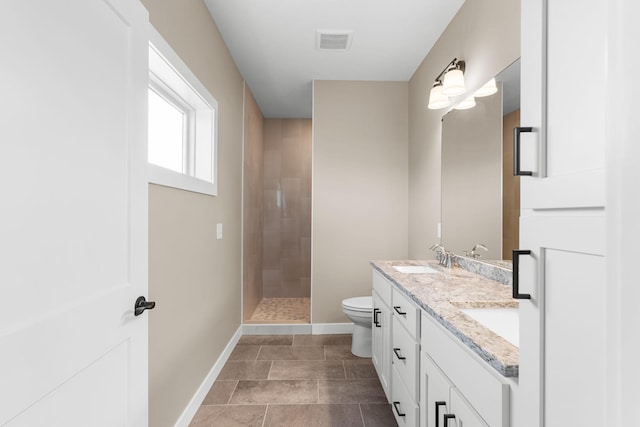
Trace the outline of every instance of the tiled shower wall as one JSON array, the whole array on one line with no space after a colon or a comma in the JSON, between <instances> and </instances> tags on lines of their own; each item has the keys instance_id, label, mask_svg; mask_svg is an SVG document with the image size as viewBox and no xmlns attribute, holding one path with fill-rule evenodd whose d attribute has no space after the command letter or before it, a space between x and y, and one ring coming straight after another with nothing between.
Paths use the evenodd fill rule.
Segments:
<instances>
[{"instance_id":1,"label":"tiled shower wall","mask_svg":"<svg viewBox=\"0 0 640 427\"><path fill-rule=\"evenodd\" d=\"M263 296L267 298L289 298L310 297L311 243L311 150L312 131L310 119L265 119L264 124L263 227L263 269L262 274Z\"/></svg>"},{"instance_id":2,"label":"tiled shower wall","mask_svg":"<svg viewBox=\"0 0 640 427\"><path fill-rule=\"evenodd\" d=\"M249 319L263 297L262 284L263 254L263 175L264 155L263 128L264 120L261 112L248 87L245 87L244 155L244 176L243 213L244 217L243 250L243 308L244 320Z\"/></svg>"}]
</instances>

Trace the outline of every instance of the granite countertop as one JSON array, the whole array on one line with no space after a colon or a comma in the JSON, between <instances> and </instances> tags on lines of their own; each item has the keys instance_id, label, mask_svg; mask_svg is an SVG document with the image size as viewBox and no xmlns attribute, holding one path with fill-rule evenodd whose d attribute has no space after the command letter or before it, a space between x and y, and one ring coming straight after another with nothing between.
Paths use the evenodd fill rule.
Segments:
<instances>
[{"instance_id":1,"label":"granite countertop","mask_svg":"<svg viewBox=\"0 0 640 427\"><path fill-rule=\"evenodd\" d=\"M432 317L458 338L504 377L517 377L519 369L519 349L508 341L461 312L460 308L518 308L518 301L513 299L511 286L492 280L459 267L447 268L434 261L400 260L391 261L371 261L372 267L395 284L398 289L407 295ZM426 265L438 271L438 274L429 274L401 273L394 269L395 265Z\"/></svg>"}]
</instances>

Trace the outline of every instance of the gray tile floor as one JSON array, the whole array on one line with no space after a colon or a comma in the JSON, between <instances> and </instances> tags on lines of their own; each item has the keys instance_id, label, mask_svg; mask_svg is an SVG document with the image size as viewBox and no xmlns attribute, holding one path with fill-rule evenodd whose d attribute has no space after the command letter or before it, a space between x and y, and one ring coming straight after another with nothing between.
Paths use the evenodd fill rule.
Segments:
<instances>
[{"instance_id":1,"label":"gray tile floor","mask_svg":"<svg viewBox=\"0 0 640 427\"><path fill-rule=\"evenodd\" d=\"M255 427L393 427L397 426L370 359L358 358L350 353L351 335L280 335L276 336L245 336L241 338L191 423L191 427Z\"/></svg>"}]
</instances>

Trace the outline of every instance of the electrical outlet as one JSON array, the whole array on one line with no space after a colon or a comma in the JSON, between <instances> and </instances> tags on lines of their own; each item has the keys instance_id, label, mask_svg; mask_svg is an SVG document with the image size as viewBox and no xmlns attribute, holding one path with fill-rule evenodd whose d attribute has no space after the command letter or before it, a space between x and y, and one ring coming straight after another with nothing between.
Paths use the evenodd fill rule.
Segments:
<instances>
[{"instance_id":1,"label":"electrical outlet","mask_svg":"<svg viewBox=\"0 0 640 427\"><path fill-rule=\"evenodd\" d=\"M440 239L441 237L441 223L437 223L437 238Z\"/></svg>"},{"instance_id":2,"label":"electrical outlet","mask_svg":"<svg viewBox=\"0 0 640 427\"><path fill-rule=\"evenodd\" d=\"M223 225L222 223L218 223L216 227L216 236L218 240L222 239L223 235Z\"/></svg>"}]
</instances>

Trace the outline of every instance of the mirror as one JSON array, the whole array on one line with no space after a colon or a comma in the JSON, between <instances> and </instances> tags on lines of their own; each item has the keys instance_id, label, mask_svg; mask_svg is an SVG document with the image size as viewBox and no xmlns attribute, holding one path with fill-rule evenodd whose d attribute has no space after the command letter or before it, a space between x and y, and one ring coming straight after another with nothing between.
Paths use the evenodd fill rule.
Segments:
<instances>
[{"instance_id":1,"label":"mirror","mask_svg":"<svg viewBox=\"0 0 640 427\"><path fill-rule=\"evenodd\" d=\"M478 250L483 260L511 259L511 250L518 248L519 192L520 186L519 177L513 177L513 128L519 126L520 106L520 61L517 60L495 77L499 92L492 95L476 99L476 106L466 110L451 110L442 118L442 181L441 242L448 250L460 255L470 251L478 243L485 245L488 251Z\"/></svg>"}]
</instances>

